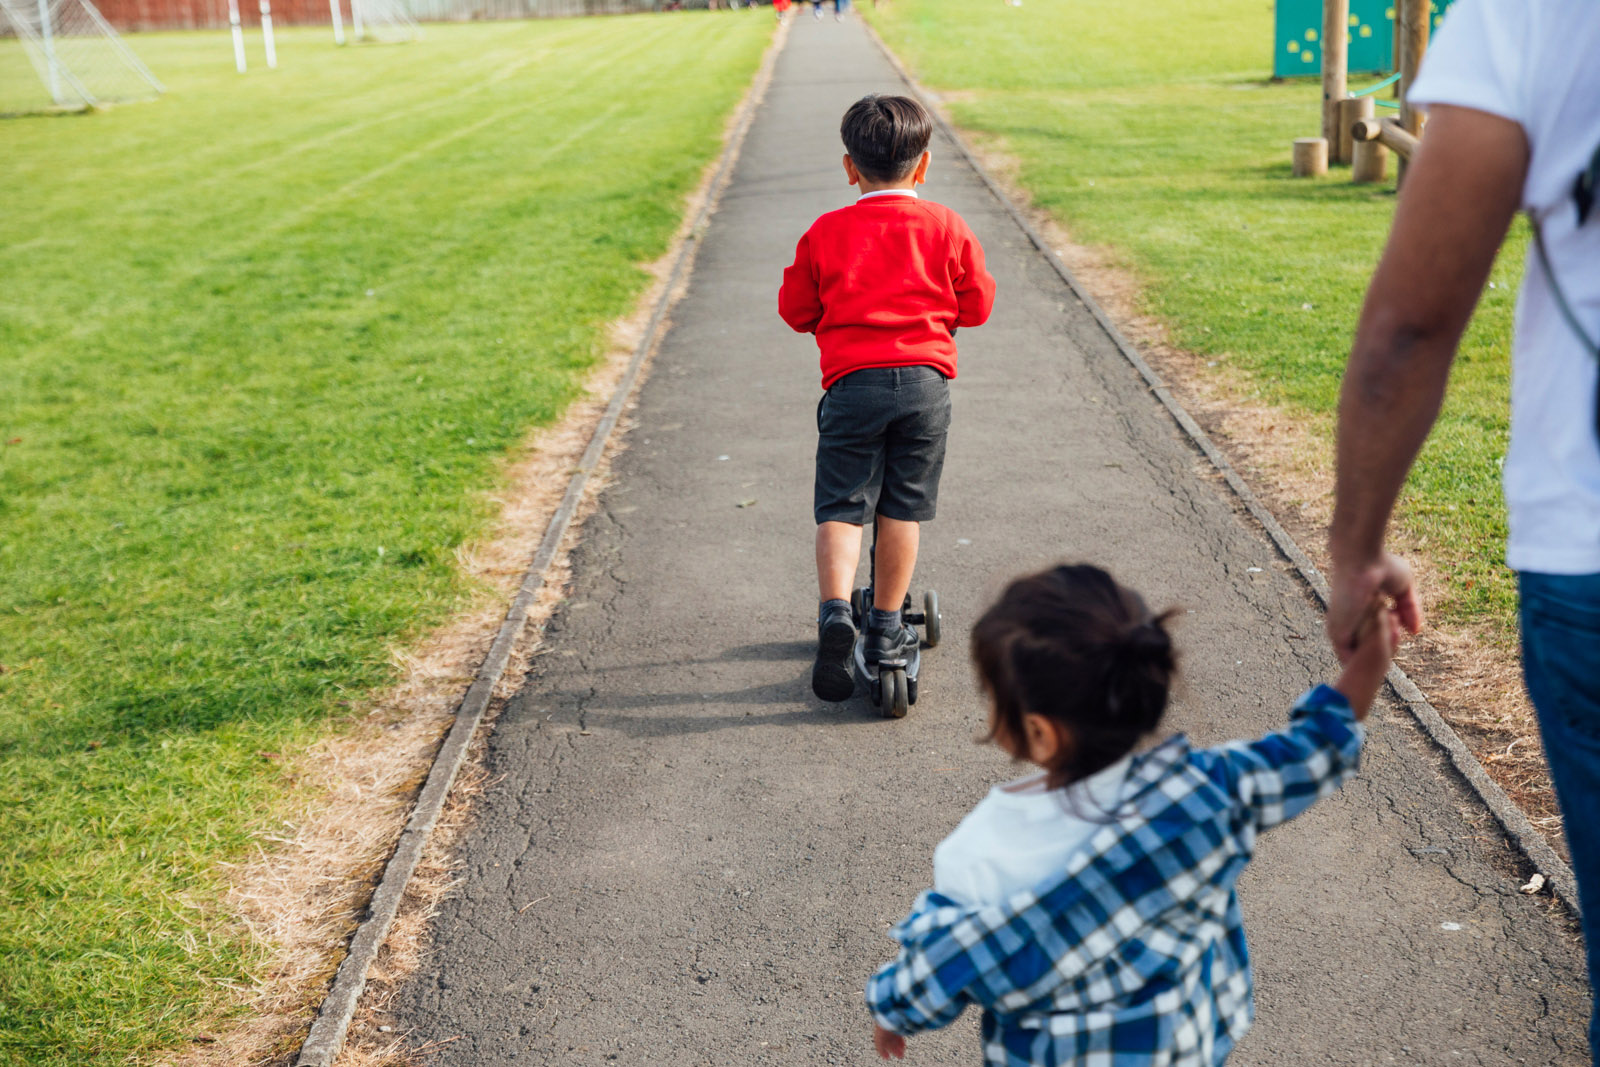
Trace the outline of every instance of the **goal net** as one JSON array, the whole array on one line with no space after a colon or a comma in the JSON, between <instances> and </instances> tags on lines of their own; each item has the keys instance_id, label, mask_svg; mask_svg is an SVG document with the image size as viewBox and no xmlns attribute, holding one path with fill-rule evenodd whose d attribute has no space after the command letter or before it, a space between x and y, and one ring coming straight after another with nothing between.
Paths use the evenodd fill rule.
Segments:
<instances>
[{"instance_id":1,"label":"goal net","mask_svg":"<svg viewBox=\"0 0 1600 1067\"><path fill-rule=\"evenodd\" d=\"M357 40L396 42L418 40L421 35L420 28L403 0L350 0L353 28Z\"/></svg>"},{"instance_id":2,"label":"goal net","mask_svg":"<svg viewBox=\"0 0 1600 1067\"><path fill-rule=\"evenodd\" d=\"M152 98L165 90L89 0L0 0L0 112L59 109L81 109L115 102ZM19 50L38 77L30 80L21 69Z\"/></svg>"}]
</instances>

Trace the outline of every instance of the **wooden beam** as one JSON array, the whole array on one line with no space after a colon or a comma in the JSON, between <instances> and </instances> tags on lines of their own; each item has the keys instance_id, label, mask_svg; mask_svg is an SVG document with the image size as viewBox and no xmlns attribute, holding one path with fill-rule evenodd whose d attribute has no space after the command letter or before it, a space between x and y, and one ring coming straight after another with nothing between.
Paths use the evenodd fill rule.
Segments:
<instances>
[{"instance_id":1,"label":"wooden beam","mask_svg":"<svg viewBox=\"0 0 1600 1067\"><path fill-rule=\"evenodd\" d=\"M1419 144L1419 139L1408 132L1393 118L1366 118L1358 121L1352 125L1352 137L1357 142L1379 142L1398 153L1404 160L1414 154Z\"/></svg>"}]
</instances>

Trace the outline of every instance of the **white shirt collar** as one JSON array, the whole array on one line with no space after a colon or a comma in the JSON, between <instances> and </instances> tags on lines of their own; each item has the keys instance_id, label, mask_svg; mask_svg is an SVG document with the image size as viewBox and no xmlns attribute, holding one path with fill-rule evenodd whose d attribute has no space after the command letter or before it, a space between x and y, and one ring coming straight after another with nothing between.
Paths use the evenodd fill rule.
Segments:
<instances>
[{"instance_id":1,"label":"white shirt collar","mask_svg":"<svg viewBox=\"0 0 1600 1067\"><path fill-rule=\"evenodd\" d=\"M908 196L912 198L919 198L917 192L913 189L904 189L896 188L894 189L882 189L860 194L858 197L858 202L870 198L875 197L896 195L901 196Z\"/></svg>"}]
</instances>

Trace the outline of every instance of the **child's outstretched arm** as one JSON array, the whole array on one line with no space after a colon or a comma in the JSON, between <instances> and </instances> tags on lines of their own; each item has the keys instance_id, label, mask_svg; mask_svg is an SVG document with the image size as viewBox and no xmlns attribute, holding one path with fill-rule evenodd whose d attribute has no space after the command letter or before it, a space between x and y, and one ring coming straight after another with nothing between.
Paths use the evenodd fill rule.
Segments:
<instances>
[{"instance_id":1,"label":"child's outstretched arm","mask_svg":"<svg viewBox=\"0 0 1600 1067\"><path fill-rule=\"evenodd\" d=\"M821 319L823 310L810 252L809 231L798 241L794 263L784 270L778 301L780 317L797 332L814 332Z\"/></svg>"},{"instance_id":2,"label":"child's outstretched arm","mask_svg":"<svg viewBox=\"0 0 1600 1067\"><path fill-rule=\"evenodd\" d=\"M1384 678L1398 639L1398 622L1390 611L1376 612L1362 628L1356 651L1334 688L1323 684L1303 695L1292 710L1290 727L1250 742L1238 742L1197 754L1209 757L1208 774L1238 799L1258 830L1270 828L1305 811L1317 800L1331 794L1358 771L1360 750L1364 735L1361 725Z\"/></svg>"}]
</instances>

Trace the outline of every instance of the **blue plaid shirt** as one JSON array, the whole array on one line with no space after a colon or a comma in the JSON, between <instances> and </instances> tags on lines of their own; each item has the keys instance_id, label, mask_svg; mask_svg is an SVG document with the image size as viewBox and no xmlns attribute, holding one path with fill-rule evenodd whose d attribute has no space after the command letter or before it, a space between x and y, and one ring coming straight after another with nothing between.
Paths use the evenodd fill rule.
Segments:
<instances>
[{"instance_id":1,"label":"blue plaid shirt","mask_svg":"<svg viewBox=\"0 0 1600 1067\"><path fill-rule=\"evenodd\" d=\"M1181 735L1135 759L1120 808L1058 875L997 905L970 906L928 890L890 935L902 946L898 957L872 976L865 993L878 1024L902 1035L952 1024L969 1003L981 1006L984 1061L988 1067L1163 1067L1208 1067L1222 1063L1253 1020L1253 985L1235 882L1254 851L1257 834L1302 812L1357 772L1363 732L1342 694L1320 685L1297 702L1288 728L1256 740L1194 751Z\"/></svg>"}]
</instances>

